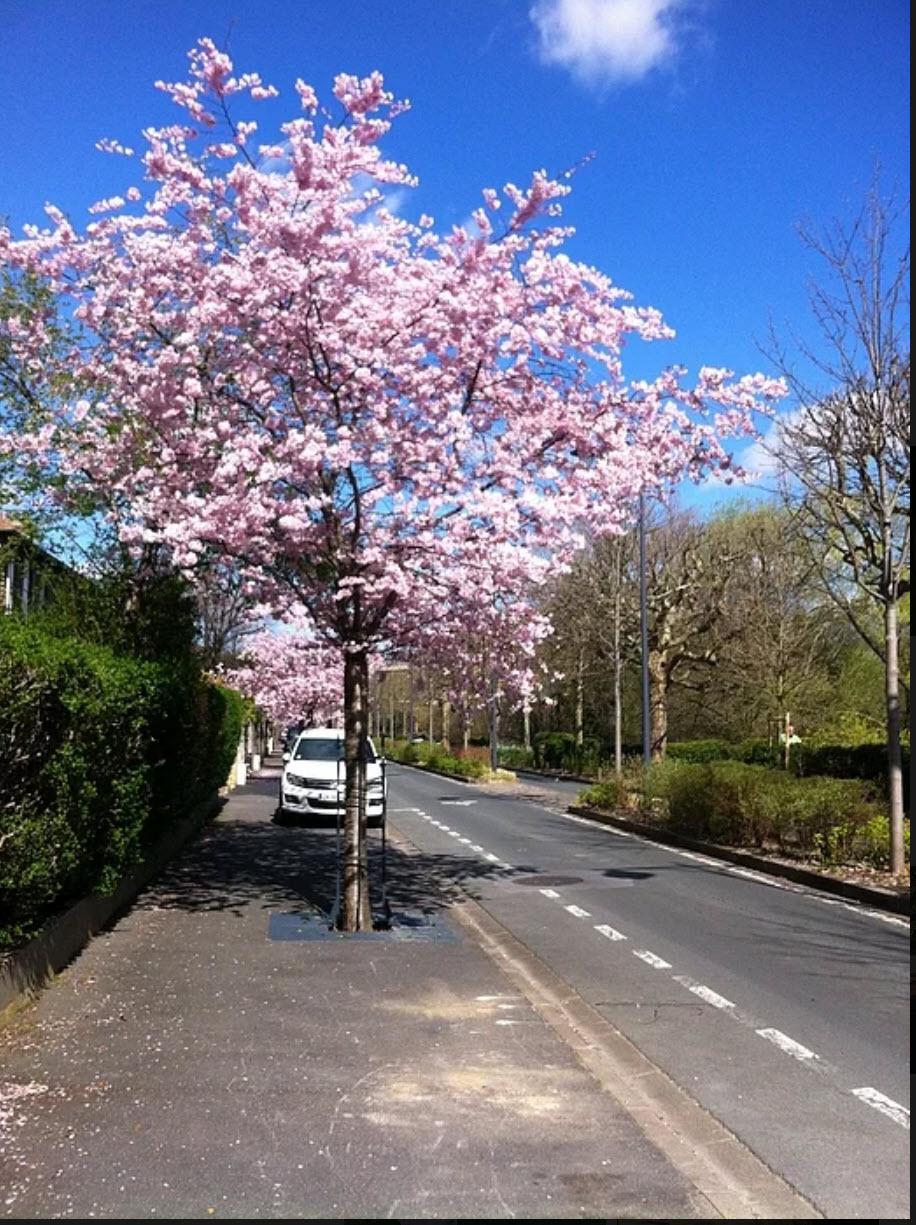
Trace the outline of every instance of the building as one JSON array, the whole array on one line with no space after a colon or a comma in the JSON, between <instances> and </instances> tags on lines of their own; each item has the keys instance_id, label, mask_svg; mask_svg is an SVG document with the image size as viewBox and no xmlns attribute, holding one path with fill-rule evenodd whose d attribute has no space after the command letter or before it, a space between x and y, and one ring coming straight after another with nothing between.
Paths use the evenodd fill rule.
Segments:
<instances>
[{"instance_id":1,"label":"building","mask_svg":"<svg viewBox=\"0 0 916 1225\"><path fill-rule=\"evenodd\" d=\"M46 605L52 596L55 579L67 574L67 567L35 543L29 536L21 523L0 514L0 606L5 614L16 612L26 615Z\"/></svg>"}]
</instances>

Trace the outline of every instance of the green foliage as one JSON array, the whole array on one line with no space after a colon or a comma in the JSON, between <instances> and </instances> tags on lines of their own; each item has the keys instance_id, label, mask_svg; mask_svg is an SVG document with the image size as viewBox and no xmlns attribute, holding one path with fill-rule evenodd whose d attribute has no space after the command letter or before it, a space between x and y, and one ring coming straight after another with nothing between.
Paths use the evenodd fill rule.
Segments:
<instances>
[{"instance_id":1,"label":"green foliage","mask_svg":"<svg viewBox=\"0 0 916 1225\"><path fill-rule=\"evenodd\" d=\"M647 772L635 771L621 780L600 784L581 793L580 803L601 807L620 808L629 804L631 791L635 791L641 808L679 833L724 845L775 850L788 855L799 855L826 863L864 862L886 868L888 855L887 819L874 786L862 780L816 776L799 778L790 772L737 762L701 762L667 761L653 764Z\"/></svg>"},{"instance_id":2,"label":"green foliage","mask_svg":"<svg viewBox=\"0 0 916 1225\"><path fill-rule=\"evenodd\" d=\"M500 766L510 769L522 769L529 768L535 765L535 755L533 749L527 749L522 746L505 746L498 749L498 759Z\"/></svg>"},{"instance_id":3,"label":"green foliage","mask_svg":"<svg viewBox=\"0 0 916 1225\"><path fill-rule=\"evenodd\" d=\"M717 739L670 742L667 747L667 757L673 760L695 763L701 763L715 761L739 761L747 764L776 765L779 760L779 748L769 744L765 739L750 739L735 743Z\"/></svg>"},{"instance_id":4,"label":"green foliage","mask_svg":"<svg viewBox=\"0 0 916 1225\"><path fill-rule=\"evenodd\" d=\"M15 943L35 931L52 909L89 892L110 892L139 861L149 839L225 782L235 751L245 709L238 695L207 683L188 662L142 660L75 637L59 637L34 620L0 619L0 802L0 945Z\"/></svg>"},{"instance_id":5,"label":"green foliage","mask_svg":"<svg viewBox=\"0 0 916 1225\"><path fill-rule=\"evenodd\" d=\"M602 759L601 747L599 741L593 738L585 738L581 746L577 744L575 735L564 732L544 732L534 737L534 762L537 768L574 773L588 773L597 772Z\"/></svg>"},{"instance_id":6,"label":"green foliage","mask_svg":"<svg viewBox=\"0 0 916 1225\"><path fill-rule=\"evenodd\" d=\"M485 762L476 758L458 757L450 755L438 744L432 745L402 741L392 741L385 746L387 756L404 764L413 764L474 779L486 778L491 772Z\"/></svg>"},{"instance_id":7,"label":"green foliage","mask_svg":"<svg viewBox=\"0 0 916 1225\"><path fill-rule=\"evenodd\" d=\"M824 744L817 746L799 745L794 755L793 767L799 775L823 774L831 777L866 780L886 788L888 768L887 750L884 743L851 744ZM908 747L902 746L903 769L905 790L908 790L910 752Z\"/></svg>"}]
</instances>

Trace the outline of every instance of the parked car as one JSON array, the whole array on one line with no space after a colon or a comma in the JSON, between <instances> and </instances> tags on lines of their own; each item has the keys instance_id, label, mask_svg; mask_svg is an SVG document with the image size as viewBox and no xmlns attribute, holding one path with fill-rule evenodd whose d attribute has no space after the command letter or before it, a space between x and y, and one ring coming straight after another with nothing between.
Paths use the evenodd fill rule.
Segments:
<instances>
[{"instance_id":1,"label":"parked car","mask_svg":"<svg viewBox=\"0 0 916 1225\"><path fill-rule=\"evenodd\" d=\"M342 819L344 815L345 768L344 755L344 734L339 728L309 728L299 734L290 750L284 753L284 763L280 784L279 810L281 815L322 816ZM383 824L386 783L381 761L371 740L367 738L367 825L378 828Z\"/></svg>"}]
</instances>

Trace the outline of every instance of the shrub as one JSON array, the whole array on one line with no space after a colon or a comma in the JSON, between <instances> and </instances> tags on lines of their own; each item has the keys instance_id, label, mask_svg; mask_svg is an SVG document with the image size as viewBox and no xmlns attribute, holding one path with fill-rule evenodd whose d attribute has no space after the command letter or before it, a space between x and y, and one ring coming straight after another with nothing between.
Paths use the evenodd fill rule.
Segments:
<instances>
[{"instance_id":1,"label":"shrub","mask_svg":"<svg viewBox=\"0 0 916 1225\"><path fill-rule=\"evenodd\" d=\"M804 744L795 747L790 764L798 775L824 775L837 778L859 779L877 784L886 790L888 769L887 750L885 743L865 743L854 745L827 745L811 746ZM902 760L905 804L909 804L909 785L910 751L908 746L902 746Z\"/></svg>"},{"instance_id":2,"label":"shrub","mask_svg":"<svg viewBox=\"0 0 916 1225\"><path fill-rule=\"evenodd\" d=\"M469 778L480 779L490 774L488 763L479 757L459 757L448 754L440 744L417 743L402 741L393 741L386 746L386 753L390 759L406 764L424 766Z\"/></svg>"},{"instance_id":3,"label":"shrub","mask_svg":"<svg viewBox=\"0 0 916 1225\"><path fill-rule=\"evenodd\" d=\"M509 769L523 769L535 765L534 749L527 749L521 746L506 746L500 748L498 754L499 764Z\"/></svg>"},{"instance_id":4,"label":"shrub","mask_svg":"<svg viewBox=\"0 0 916 1225\"><path fill-rule=\"evenodd\" d=\"M40 625L9 617L0 620L0 837L0 944L14 943L34 931L53 908L89 892L110 892L137 863L151 837L225 782L238 740L243 709L239 696L207 684L189 664L184 669L118 654L102 646L52 634Z\"/></svg>"},{"instance_id":5,"label":"shrub","mask_svg":"<svg viewBox=\"0 0 916 1225\"><path fill-rule=\"evenodd\" d=\"M640 807L679 833L725 845L773 849L830 863L861 861L886 868L888 857L888 823L874 786L862 780L795 776L791 772L737 762L696 762L666 761L653 764L647 772L632 771L622 779L593 786L580 794L580 803L617 809L626 806L630 788L638 791Z\"/></svg>"},{"instance_id":6,"label":"shrub","mask_svg":"<svg viewBox=\"0 0 916 1225\"><path fill-rule=\"evenodd\" d=\"M596 772L602 759L601 746L596 739L586 738L582 745L577 745L575 734L563 732L538 733L534 740L534 751L535 765L539 768L577 773Z\"/></svg>"}]
</instances>

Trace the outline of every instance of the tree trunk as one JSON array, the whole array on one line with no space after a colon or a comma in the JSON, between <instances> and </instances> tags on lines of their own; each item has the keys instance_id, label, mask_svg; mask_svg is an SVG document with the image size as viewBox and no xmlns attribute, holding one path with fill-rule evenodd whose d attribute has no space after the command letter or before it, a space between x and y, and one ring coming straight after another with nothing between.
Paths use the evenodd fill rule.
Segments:
<instances>
[{"instance_id":1,"label":"tree trunk","mask_svg":"<svg viewBox=\"0 0 916 1225\"><path fill-rule=\"evenodd\" d=\"M663 653L656 650L650 650L649 655L650 699L650 729L651 755L653 760L662 760L665 755L667 739L667 698L668 678L665 658Z\"/></svg>"},{"instance_id":2,"label":"tree trunk","mask_svg":"<svg viewBox=\"0 0 916 1225\"><path fill-rule=\"evenodd\" d=\"M442 742L447 752L450 752L450 715L451 709L450 704L447 698L443 697L442 702Z\"/></svg>"},{"instance_id":3,"label":"tree trunk","mask_svg":"<svg viewBox=\"0 0 916 1225\"><path fill-rule=\"evenodd\" d=\"M408 707L408 738L412 739L416 734L415 699L415 681L413 667L409 665L408 670L409 704Z\"/></svg>"},{"instance_id":4,"label":"tree trunk","mask_svg":"<svg viewBox=\"0 0 916 1225\"><path fill-rule=\"evenodd\" d=\"M885 603L885 630L886 648L885 669L889 802L890 848L891 872L901 876L905 870L905 857L903 811L903 791L901 745L901 722L898 663L898 612L896 600L892 598Z\"/></svg>"},{"instance_id":5,"label":"tree trunk","mask_svg":"<svg viewBox=\"0 0 916 1225\"><path fill-rule=\"evenodd\" d=\"M366 827L366 768L364 748L367 731L368 697L368 656L365 649L344 654L344 731L346 775L343 862L343 893L339 927L346 932L370 930L372 925L369 891Z\"/></svg>"},{"instance_id":6,"label":"tree trunk","mask_svg":"<svg viewBox=\"0 0 916 1225\"><path fill-rule=\"evenodd\" d=\"M498 699L493 695L488 704L489 741L490 755L490 767L494 772L498 767L498 728L499 714Z\"/></svg>"},{"instance_id":7,"label":"tree trunk","mask_svg":"<svg viewBox=\"0 0 916 1225\"><path fill-rule=\"evenodd\" d=\"M526 699L523 709L523 743L526 751L531 751L531 712L529 703Z\"/></svg>"},{"instance_id":8,"label":"tree trunk","mask_svg":"<svg viewBox=\"0 0 916 1225\"><path fill-rule=\"evenodd\" d=\"M435 703L433 699L430 699L428 705L428 744L430 748L434 745L434 725Z\"/></svg>"},{"instance_id":9,"label":"tree trunk","mask_svg":"<svg viewBox=\"0 0 916 1225\"><path fill-rule=\"evenodd\" d=\"M581 750L584 744L584 658L581 649L577 657L576 686L575 731L575 739L576 747Z\"/></svg>"},{"instance_id":10,"label":"tree trunk","mask_svg":"<svg viewBox=\"0 0 916 1225\"><path fill-rule=\"evenodd\" d=\"M614 609L613 648L613 693L614 715L614 750L615 774L619 777L622 773L622 667L621 644L621 581L618 567L615 577L616 581ZM621 554L618 549L618 561Z\"/></svg>"}]
</instances>

